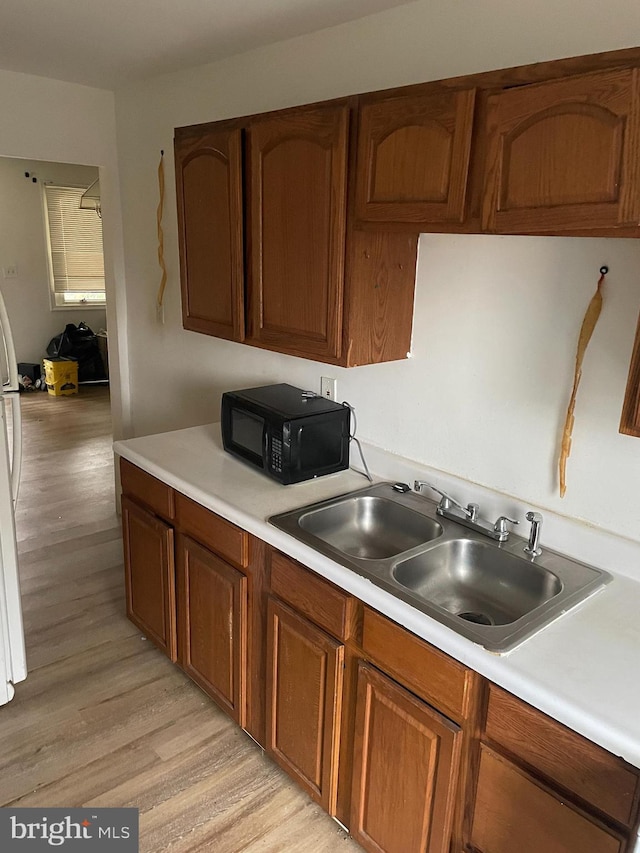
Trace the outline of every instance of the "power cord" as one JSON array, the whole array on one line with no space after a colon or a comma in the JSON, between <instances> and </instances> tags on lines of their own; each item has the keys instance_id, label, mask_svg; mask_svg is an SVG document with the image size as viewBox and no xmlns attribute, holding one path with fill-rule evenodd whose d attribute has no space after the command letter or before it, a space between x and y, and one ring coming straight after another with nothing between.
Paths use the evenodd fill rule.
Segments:
<instances>
[{"instance_id":1,"label":"power cord","mask_svg":"<svg viewBox=\"0 0 640 853\"><path fill-rule=\"evenodd\" d=\"M346 407L350 410L353 420L353 430L349 436L349 440L354 442L358 449L364 470L364 472L357 472L363 474L370 482L374 482L369 470L364 455L360 441L356 436L357 428L357 421L355 409L351 404L346 401L342 401L342 406Z\"/></svg>"}]
</instances>

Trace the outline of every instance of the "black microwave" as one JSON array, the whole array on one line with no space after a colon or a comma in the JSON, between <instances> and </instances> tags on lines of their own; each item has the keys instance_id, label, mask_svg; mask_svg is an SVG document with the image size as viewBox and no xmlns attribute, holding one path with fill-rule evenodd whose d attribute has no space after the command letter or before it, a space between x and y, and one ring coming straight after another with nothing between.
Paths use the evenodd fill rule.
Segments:
<instances>
[{"instance_id":1,"label":"black microwave","mask_svg":"<svg viewBox=\"0 0 640 853\"><path fill-rule=\"evenodd\" d=\"M221 427L224 450L255 466L283 484L290 484L348 469L349 463L350 411L348 407L287 384L277 384L223 393L221 409Z\"/></svg>"}]
</instances>

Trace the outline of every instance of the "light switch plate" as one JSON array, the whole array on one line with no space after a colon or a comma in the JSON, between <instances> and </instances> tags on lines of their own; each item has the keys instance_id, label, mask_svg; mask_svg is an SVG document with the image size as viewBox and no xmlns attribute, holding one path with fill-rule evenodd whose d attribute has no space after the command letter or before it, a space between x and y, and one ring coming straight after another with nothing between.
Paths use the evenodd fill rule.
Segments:
<instances>
[{"instance_id":1,"label":"light switch plate","mask_svg":"<svg viewBox=\"0 0 640 853\"><path fill-rule=\"evenodd\" d=\"M18 277L18 270L16 265L8 265L3 268L3 277L6 279L14 279Z\"/></svg>"}]
</instances>

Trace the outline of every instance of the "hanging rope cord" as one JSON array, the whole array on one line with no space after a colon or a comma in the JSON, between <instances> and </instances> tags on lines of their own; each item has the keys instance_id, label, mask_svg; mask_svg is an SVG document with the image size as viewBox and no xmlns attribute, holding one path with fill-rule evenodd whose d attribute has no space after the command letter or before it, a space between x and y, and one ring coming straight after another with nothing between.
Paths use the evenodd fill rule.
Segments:
<instances>
[{"instance_id":1,"label":"hanging rope cord","mask_svg":"<svg viewBox=\"0 0 640 853\"><path fill-rule=\"evenodd\" d=\"M158 261L162 272L161 276L161 280L157 296L157 309L162 310L164 296L167 280L167 274L164 256L164 237L162 223L164 203L165 189L164 160L164 152L162 149L158 169L159 200L157 212Z\"/></svg>"},{"instance_id":2,"label":"hanging rope cord","mask_svg":"<svg viewBox=\"0 0 640 853\"><path fill-rule=\"evenodd\" d=\"M605 265L600 270L600 277L598 281L596 291L589 304L583 320L577 347L574 377L572 390L567 412L562 438L560 456L558 465L559 471L559 480L560 496L564 497L566 490L566 469L567 461L571 451L571 439L575 418L574 414L578 388L582 374L582 365L585 353L601 313L603 301L602 288L608 269Z\"/></svg>"}]
</instances>

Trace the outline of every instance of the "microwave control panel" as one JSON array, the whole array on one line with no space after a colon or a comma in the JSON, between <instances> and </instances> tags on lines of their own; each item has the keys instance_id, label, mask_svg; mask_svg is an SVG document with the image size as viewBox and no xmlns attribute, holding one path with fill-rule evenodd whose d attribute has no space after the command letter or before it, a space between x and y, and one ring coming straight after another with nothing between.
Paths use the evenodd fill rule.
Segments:
<instances>
[{"instance_id":1,"label":"microwave control panel","mask_svg":"<svg viewBox=\"0 0 640 853\"><path fill-rule=\"evenodd\" d=\"M271 458L270 463L271 470L277 473L282 473L282 440L278 438L272 437L271 440Z\"/></svg>"}]
</instances>

